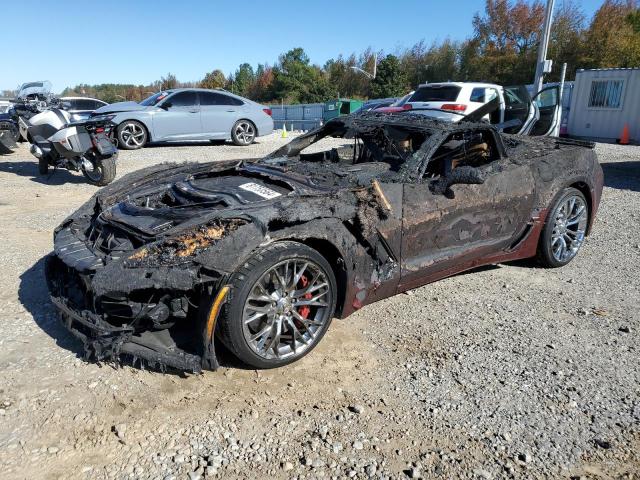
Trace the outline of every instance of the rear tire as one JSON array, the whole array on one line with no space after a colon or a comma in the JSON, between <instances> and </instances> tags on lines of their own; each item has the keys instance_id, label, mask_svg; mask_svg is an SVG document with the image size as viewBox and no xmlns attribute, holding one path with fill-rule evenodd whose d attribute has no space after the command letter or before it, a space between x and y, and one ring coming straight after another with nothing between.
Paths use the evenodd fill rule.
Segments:
<instances>
[{"instance_id":1,"label":"rear tire","mask_svg":"<svg viewBox=\"0 0 640 480\"><path fill-rule=\"evenodd\" d=\"M231 134L233 143L238 146L247 146L253 143L257 135L257 130L255 126L251 121L247 120L239 120L233 126Z\"/></svg>"},{"instance_id":2,"label":"rear tire","mask_svg":"<svg viewBox=\"0 0 640 480\"><path fill-rule=\"evenodd\" d=\"M286 365L302 358L316 347L328 329L335 309L337 296L336 281L331 267L325 258L316 251L300 243L287 241L272 244L257 252L235 271L229 281L231 287L226 304L218 322L218 332L224 345L242 362L256 368L274 368ZM287 288L282 288L279 278L284 280Z\"/></svg>"},{"instance_id":3,"label":"rear tire","mask_svg":"<svg viewBox=\"0 0 640 480\"><path fill-rule=\"evenodd\" d=\"M577 254L585 238L590 212L588 203L584 195L578 190L574 188L566 188L557 198L549 212L539 240L537 255L537 261L541 266L549 268L557 268L568 264Z\"/></svg>"},{"instance_id":4,"label":"rear tire","mask_svg":"<svg viewBox=\"0 0 640 480\"><path fill-rule=\"evenodd\" d=\"M118 144L118 148L126 150L134 150L142 148L145 146L148 140L148 133L145 126L140 122L133 120L129 120L119 124L116 130Z\"/></svg>"},{"instance_id":5,"label":"rear tire","mask_svg":"<svg viewBox=\"0 0 640 480\"><path fill-rule=\"evenodd\" d=\"M112 182L116 175L116 155L106 158L94 160L94 172L88 172L83 166L82 171L84 176L91 183L97 186L105 186Z\"/></svg>"}]
</instances>

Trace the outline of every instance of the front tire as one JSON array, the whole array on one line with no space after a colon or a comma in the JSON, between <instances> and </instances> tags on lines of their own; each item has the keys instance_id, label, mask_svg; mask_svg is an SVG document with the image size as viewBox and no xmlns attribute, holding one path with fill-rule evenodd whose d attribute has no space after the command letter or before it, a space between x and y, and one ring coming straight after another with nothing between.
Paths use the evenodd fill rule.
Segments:
<instances>
[{"instance_id":1,"label":"front tire","mask_svg":"<svg viewBox=\"0 0 640 480\"><path fill-rule=\"evenodd\" d=\"M241 361L255 368L272 368L284 366L300 359L316 347L326 332L331 322L336 304L336 281L331 267L325 258L316 251L302 244L288 241L275 243L257 252L249 259L231 276L228 300L218 324L218 331L225 346Z\"/></svg>"},{"instance_id":2,"label":"front tire","mask_svg":"<svg viewBox=\"0 0 640 480\"><path fill-rule=\"evenodd\" d=\"M140 122L133 120L129 120L119 124L116 130L118 143L118 148L126 150L132 150L139 149L145 146L148 140L148 134L145 126Z\"/></svg>"},{"instance_id":3,"label":"front tire","mask_svg":"<svg viewBox=\"0 0 640 480\"><path fill-rule=\"evenodd\" d=\"M588 203L584 195L578 190L574 188L566 188L557 198L548 214L539 242L537 256L538 264L548 268L557 268L568 264L577 254L584 241L590 213Z\"/></svg>"},{"instance_id":4,"label":"front tire","mask_svg":"<svg viewBox=\"0 0 640 480\"><path fill-rule=\"evenodd\" d=\"M39 158L38 159L38 171L40 175L47 175L48 173L49 167L47 158L44 155Z\"/></svg>"},{"instance_id":5,"label":"front tire","mask_svg":"<svg viewBox=\"0 0 640 480\"><path fill-rule=\"evenodd\" d=\"M251 121L247 120L239 120L233 126L231 134L233 143L238 146L247 146L253 143L257 135L257 131L255 125Z\"/></svg>"}]
</instances>

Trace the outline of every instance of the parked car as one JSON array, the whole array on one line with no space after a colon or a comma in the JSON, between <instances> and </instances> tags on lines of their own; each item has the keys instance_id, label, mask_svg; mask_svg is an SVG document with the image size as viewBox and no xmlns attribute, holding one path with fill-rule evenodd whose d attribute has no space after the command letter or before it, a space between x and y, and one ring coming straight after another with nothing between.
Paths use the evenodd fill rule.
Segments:
<instances>
[{"instance_id":1,"label":"parked car","mask_svg":"<svg viewBox=\"0 0 640 480\"><path fill-rule=\"evenodd\" d=\"M560 121L561 109L559 86L552 86L544 89L532 98L524 85L507 87L485 83L461 82L446 82L444 83L432 83L420 85L414 93L406 102L403 110L447 121L456 122L497 98L499 107L487 114L484 119L497 126L506 133L529 135L551 135Z\"/></svg>"},{"instance_id":2,"label":"parked car","mask_svg":"<svg viewBox=\"0 0 640 480\"><path fill-rule=\"evenodd\" d=\"M6 114L12 107L12 103L8 101L0 101L0 114Z\"/></svg>"},{"instance_id":3,"label":"parked car","mask_svg":"<svg viewBox=\"0 0 640 480\"><path fill-rule=\"evenodd\" d=\"M90 117L91 113L98 109L107 105L107 102L93 98L83 97L61 97L59 100L63 102L65 110L70 113L72 121L79 121L84 120Z\"/></svg>"},{"instance_id":4,"label":"parked car","mask_svg":"<svg viewBox=\"0 0 640 480\"><path fill-rule=\"evenodd\" d=\"M393 100L373 100L364 103L363 105L353 112L353 114L371 111L374 110L378 110L393 104Z\"/></svg>"},{"instance_id":5,"label":"parked car","mask_svg":"<svg viewBox=\"0 0 640 480\"><path fill-rule=\"evenodd\" d=\"M388 113L395 113L400 112L412 107L405 107L409 99L415 93L412 91L407 94L389 105L378 108L377 110L381 112Z\"/></svg>"},{"instance_id":6,"label":"parked car","mask_svg":"<svg viewBox=\"0 0 640 480\"><path fill-rule=\"evenodd\" d=\"M5 154L10 153L16 146L16 142L19 140L20 136L16 113L13 109L13 104L9 104L7 109L3 109L4 105L0 105L0 153Z\"/></svg>"},{"instance_id":7,"label":"parked car","mask_svg":"<svg viewBox=\"0 0 640 480\"><path fill-rule=\"evenodd\" d=\"M65 327L81 340L89 359L118 361L123 354L159 365L195 371L217 367L214 336L245 364L255 368L279 367L300 359L318 345L334 317L345 318L365 305L475 267L533 257L544 267L560 267L569 263L578 253L595 220L603 185L603 173L591 143L504 135L487 123L444 122L413 115L367 113L337 117L319 128L302 135L261 160L158 165L129 174L105 188L66 219L54 232L54 251L44 263L52 303L61 311ZM327 137L345 138L347 145L318 152L318 142Z\"/></svg>"},{"instance_id":8,"label":"parked car","mask_svg":"<svg viewBox=\"0 0 640 480\"><path fill-rule=\"evenodd\" d=\"M273 130L273 121L270 108L223 90L181 88L161 91L140 102L120 102L108 105L96 110L93 115L109 115L111 121L118 125L116 132L119 148L130 150L144 147L149 142L161 142L191 140L206 140L217 141L232 140L234 144L244 146L253 143L256 137L270 134Z\"/></svg>"}]
</instances>

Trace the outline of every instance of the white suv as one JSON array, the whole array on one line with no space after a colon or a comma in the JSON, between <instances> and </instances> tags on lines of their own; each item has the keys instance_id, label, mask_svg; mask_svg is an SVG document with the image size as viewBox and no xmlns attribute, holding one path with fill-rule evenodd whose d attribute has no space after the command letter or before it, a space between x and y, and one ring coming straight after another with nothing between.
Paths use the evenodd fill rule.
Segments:
<instances>
[{"instance_id":1,"label":"white suv","mask_svg":"<svg viewBox=\"0 0 640 480\"><path fill-rule=\"evenodd\" d=\"M422 83L405 104L405 112L429 116L442 120L456 122L487 104L494 99L498 99L499 107L481 118L497 126L507 133L539 135L553 135L560 123L561 104L559 100L559 87L555 86L544 89L532 99L525 86L503 87L495 84L468 82Z\"/></svg>"}]
</instances>

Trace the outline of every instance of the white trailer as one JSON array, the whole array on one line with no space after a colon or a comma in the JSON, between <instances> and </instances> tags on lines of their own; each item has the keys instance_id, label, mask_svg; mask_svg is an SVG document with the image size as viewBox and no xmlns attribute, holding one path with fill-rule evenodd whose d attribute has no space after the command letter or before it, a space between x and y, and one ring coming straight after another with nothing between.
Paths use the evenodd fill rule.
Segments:
<instances>
[{"instance_id":1,"label":"white trailer","mask_svg":"<svg viewBox=\"0 0 640 480\"><path fill-rule=\"evenodd\" d=\"M577 70L571 101L571 106L568 125L568 133L572 136L608 142L614 142L620 139L624 126L628 125L631 142L640 143L640 68L612 68L614 69Z\"/></svg>"}]
</instances>

